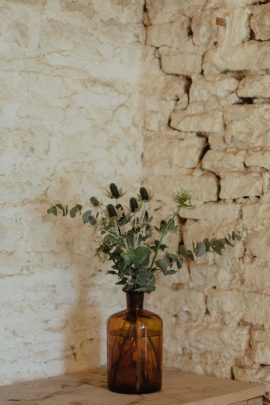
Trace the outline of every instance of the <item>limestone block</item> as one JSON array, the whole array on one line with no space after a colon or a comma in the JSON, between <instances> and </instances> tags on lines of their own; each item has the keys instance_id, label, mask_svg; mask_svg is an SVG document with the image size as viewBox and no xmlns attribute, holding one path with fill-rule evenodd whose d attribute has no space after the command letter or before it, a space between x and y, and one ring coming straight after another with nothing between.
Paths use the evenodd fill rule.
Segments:
<instances>
[{"instance_id":1,"label":"limestone block","mask_svg":"<svg viewBox=\"0 0 270 405\"><path fill-rule=\"evenodd\" d=\"M228 44L227 48L221 47L207 52L204 58L203 69L209 73L213 70L208 70L212 67L218 72L223 72L224 70L237 71L245 70L254 71L261 71L265 69L268 69L270 61L270 46L268 42L260 42L252 40L241 44L233 46Z\"/></svg>"},{"instance_id":2,"label":"limestone block","mask_svg":"<svg viewBox=\"0 0 270 405\"><path fill-rule=\"evenodd\" d=\"M181 369L189 373L202 374L212 375L221 378L230 378L230 370L233 364L233 360L221 352L206 352L200 353L194 352L192 353L188 352L181 355L172 350L171 349L167 357L167 364L173 367L177 367L177 364L181 364Z\"/></svg>"},{"instance_id":3,"label":"limestone block","mask_svg":"<svg viewBox=\"0 0 270 405\"><path fill-rule=\"evenodd\" d=\"M202 167L207 170L209 170L218 174L228 171L244 170L245 151L233 152L225 152L219 151L209 150L204 157L202 163Z\"/></svg>"},{"instance_id":4,"label":"limestone block","mask_svg":"<svg viewBox=\"0 0 270 405\"><path fill-rule=\"evenodd\" d=\"M202 104L197 102L197 103L190 104L186 110L174 110L171 116L171 127L172 127L180 131L189 132L223 132L223 119L222 112L218 110L209 110Z\"/></svg>"},{"instance_id":5,"label":"limestone block","mask_svg":"<svg viewBox=\"0 0 270 405\"><path fill-rule=\"evenodd\" d=\"M270 379L269 376L269 367L259 367L258 365L254 365L246 368L244 367L234 365L233 369L234 375L236 379L243 381L251 381L255 382L266 383L269 388Z\"/></svg>"},{"instance_id":6,"label":"limestone block","mask_svg":"<svg viewBox=\"0 0 270 405\"><path fill-rule=\"evenodd\" d=\"M266 104L260 105L235 105L230 107L226 107L224 114L224 119L226 127L225 139L228 144L240 147L248 148L260 146L266 146L270 144L269 122L270 114L270 106Z\"/></svg>"},{"instance_id":7,"label":"limestone block","mask_svg":"<svg viewBox=\"0 0 270 405\"><path fill-rule=\"evenodd\" d=\"M270 347L269 343L265 343L259 342L260 343L255 343L253 349L253 360L255 364L259 364L270 365Z\"/></svg>"},{"instance_id":8,"label":"limestone block","mask_svg":"<svg viewBox=\"0 0 270 405\"><path fill-rule=\"evenodd\" d=\"M242 293L235 291L211 290L208 294L208 306L210 313L215 319L220 318L230 323L238 323L241 319L246 322L254 324L265 325L270 325L270 315L268 309L270 302L270 296L249 292L251 293Z\"/></svg>"},{"instance_id":9,"label":"limestone block","mask_svg":"<svg viewBox=\"0 0 270 405\"><path fill-rule=\"evenodd\" d=\"M163 71L168 74L179 74L189 76L193 74L201 72L202 54L202 49L193 45L192 39L188 38L181 43L181 48L172 48L165 46L159 47L159 52L161 60L161 66Z\"/></svg>"},{"instance_id":10,"label":"limestone block","mask_svg":"<svg viewBox=\"0 0 270 405\"><path fill-rule=\"evenodd\" d=\"M171 176L150 176L147 178L150 187L158 196L163 201L168 205L168 196L172 195L176 191L179 189L189 190L192 196L192 200L195 204L196 201L201 202L212 201L216 201L217 197L217 181L215 176L211 174L192 175L191 173L189 174L180 174L175 177Z\"/></svg>"},{"instance_id":11,"label":"limestone block","mask_svg":"<svg viewBox=\"0 0 270 405\"><path fill-rule=\"evenodd\" d=\"M174 327L173 336L177 339L178 343L183 349L184 352L201 353L213 352L219 355L223 352L224 356L231 357L243 354L248 344L249 338L249 332L248 327L244 326L245 327L226 326L218 324L213 324L210 319L205 318L199 322L187 320L184 324L180 319L176 319Z\"/></svg>"},{"instance_id":12,"label":"limestone block","mask_svg":"<svg viewBox=\"0 0 270 405\"><path fill-rule=\"evenodd\" d=\"M270 169L270 151L250 151L252 152L248 152L245 159L245 165L248 167L260 167L268 169Z\"/></svg>"},{"instance_id":13,"label":"limestone block","mask_svg":"<svg viewBox=\"0 0 270 405\"><path fill-rule=\"evenodd\" d=\"M235 93L239 82L235 78L218 75L214 75L209 77L193 76L192 80L192 84L190 88L190 94L189 92L191 102L198 101L205 102L209 107L209 103L213 104L213 108L218 103L224 105L228 104L232 104L232 95L236 100L238 99Z\"/></svg>"},{"instance_id":14,"label":"limestone block","mask_svg":"<svg viewBox=\"0 0 270 405\"><path fill-rule=\"evenodd\" d=\"M154 98L157 100L171 101L180 100L181 104L180 108L185 108L188 102L186 91L185 90L186 82L185 78L167 75L165 75L160 70L158 74L148 74L145 81L145 92L148 98Z\"/></svg>"},{"instance_id":15,"label":"limestone block","mask_svg":"<svg viewBox=\"0 0 270 405\"><path fill-rule=\"evenodd\" d=\"M205 138L199 137L192 135L189 137L182 140L172 137L166 137L156 134L156 137L146 138L144 146L144 159L145 169L155 175L176 175L182 168L193 168L197 166L203 149L205 145Z\"/></svg>"},{"instance_id":16,"label":"limestone block","mask_svg":"<svg viewBox=\"0 0 270 405\"><path fill-rule=\"evenodd\" d=\"M265 294L269 293L270 284L269 277L269 271L270 271L268 263L262 263L260 257L254 259L251 263L246 263L244 269L244 280L243 287L247 290Z\"/></svg>"},{"instance_id":17,"label":"limestone block","mask_svg":"<svg viewBox=\"0 0 270 405\"><path fill-rule=\"evenodd\" d=\"M152 131L157 131L168 128L168 122L172 111L175 105L175 100L178 100L177 107L181 109L186 107L188 100L186 92L185 93L186 80L183 78L163 74L160 70L156 74L154 73L145 77L145 84L144 91L146 99L145 106L145 113L144 120L146 129Z\"/></svg>"},{"instance_id":18,"label":"limestone block","mask_svg":"<svg viewBox=\"0 0 270 405\"><path fill-rule=\"evenodd\" d=\"M190 285L196 288L200 287L206 290L210 288L215 287L217 283L217 278L218 270L217 266L209 264L190 263L190 273L191 281Z\"/></svg>"},{"instance_id":19,"label":"limestone block","mask_svg":"<svg viewBox=\"0 0 270 405\"><path fill-rule=\"evenodd\" d=\"M231 291L219 290L215 289L208 292L208 308L211 317L215 320L220 320L230 324L236 325L242 319L245 309L246 304L245 302L244 295L236 291Z\"/></svg>"},{"instance_id":20,"label":"limestone block","mask_svg":"<svg viewBox=\"0 0 270 405\"><path fill-rule=\"evenodd\" d=\"M243 223L246 228L256 230L256 228L260 228L263 227L267 228L270 227L270 203L265 203L261 204L250 204L243 206L242 212L243 218Z\"/></svg>"},{"instance_id":21,"label":"limestone block","mask_svg":"<svg viewBox=\"0 0 270 405\"><path fill-rule=\"evenodd\" d=\"M261 5L253 6L252 9L252 15L250 19L250 25L255 35L255 38L259 40L269 40L270 38L270 29L269 18L268 18L270 11L270 5L268 4L259 4Z\"/></svg>"},{"instance_id":22,"label":"limestone block","mask_svg":"<svg viewBox=\"0 0 270 405\"><path fill-rule=\"evenodd\" d=\"M267 228L265 228L263 233L262 231L258 232L253 232L247 236L246 243L247 248L251 253L254 256L264 260L268 262L270 261L270 253L269 248L270 236L269 236Z\"/></svg>"},{"instance_id":23,"label":"limestone block","mask_svg":"<svg viewBox=\"0 0 270 405\"><path fill-rule=\"evenodd\" d=\"M187 315L192 319L200 319L204 317L205 311L205 297L203 293L195 290L184 288L180 288L178 291L163 298L163 303L164 301L165 308L169 308L170 305L173 309L173 313L177 313L180 318Z\"/></svg>"},{"instance_id":24,"label":"limestone block","mask_svg":"<svg viewBox=\"0 0 270 405\"><path fill-rule=\"evenodd\" d=\"M228 146L227 144L226 146L224 132L218 132L216 133L208 133L208 141L210 146L212 150L226 150Z\"/></svg>"},{"instance_id":25,"label":"limestone block","mask_svg":"<svg viewBox=\"0 0 270 405\"><path fill-rule=\"evenodd\" d=\"M157 47L166 46L174 48L181 48L183 42L184 43L188 36L188 28L190 24L189 18L188 18L183 15L177 15L175 19L171 22L167 23L149 25L147 33L147 44Z\"/></svg>"},{"instance_id":26,"label":"limestone block","mask_svg":"<svg viewBox=\"0 0 270 405\"><path fill-rule=\"evenodd\" d=\"M193 242L197 242L202 240L206 238L222 238L235 229L236 225L235 223L225 221L221 224L217 222L215 224L212 222L200 220L200 221L187 220L183 228L183 235L185 244L191 249ZM233 256L238 257L242 255L241 249L227 247L224 251L221 260L224 267L225 263L225 259L231 260ZM203 260L207 260L208 255L212 258L210 253L200 259ZM216 256L216 260L218 260L218 256Z\"/></svg>"},{"instance_id":27,"label":"limestone block","mask_svg":"<svg viewBox=\"0 0 270 405\"><path fill-rule=\"evenodd\" d=\"M196 13L199 12L204 5L204 0L183 0L180 2L177 0L147 0L146 5L150 21L153 24L158 24L173 21L178 14L181 14L186 16L191 17Z\"/></svg>"},{"instance_id":28,"label":"limestone block","mask_svg":"<svg viewBox=\"0 0 270 405\"><path fill-rule=\"evenodd\" d=\"M193 209L182 209L180 214L182 218L195 219L207 221L212 222L217 222L221 224L223 222L227 222L225 223L237 221L240 215L241 208L240 204L230 203L217 202L213 203L212 202L198 205Z\"/></svg>"},{"instance_id":29,"label":"limestone block","mask_svg":"<svg viewBox=\"0 0 270 405\"><path fill-rule=\"evenodd\" d=\"M251 196L258 196L262 195L262 178L260 174L254 173L248 173L235 172L225 175L221 180L221 187L220 198L225 199L232 199Z\"/></svg>"},{"instance_id":30,"label":"limestone block","mask_svg":"<svg viewBox=\"0 0 270 405\"><path fill-rule=\"evenodd\" d=\"M240 97L263 98L270 97L270 75L260 75L252 74L254 75L249 75L243 78L240 83L239 87L237 91L237 95Z\"/></svg>"},{"instance_id":31,"label":"limestone block","mask_svg":"<svg viewBox=\"0 0 270 405\"><path fill-rule=\"evenodd\" d=\"M216 17L215 11L212 9L206 9L204 8L201 12L199 11L193 15L191 26L193 34L193 40L195 44L199 46L203 46L207 49L209 47L213 46L213 42L214 42L217 36L217 32Z\"/></svg>"},{"instance_id":32,"label":"limestone block","mask_svg":"<svg viewBox=\"0 0 270 405\"><path fill-rule=\"evenodd\" d=\"M174 107L175 103L174 101L169 101L157 100L149 98L145 103L144 125L144 129L148 131L154 132L158 132L166 130L168 128L168 124L170 117L171 112Z\"/></svg>"}]
</instances>

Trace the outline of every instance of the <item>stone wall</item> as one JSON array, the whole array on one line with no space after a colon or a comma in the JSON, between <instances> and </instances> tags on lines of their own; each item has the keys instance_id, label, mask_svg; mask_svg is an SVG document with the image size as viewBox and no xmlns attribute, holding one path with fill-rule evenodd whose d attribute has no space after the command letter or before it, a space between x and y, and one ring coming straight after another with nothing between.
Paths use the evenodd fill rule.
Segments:
<instances>
[{"instance_id":1,"label":"stone wall","mask_svg":"<svg viewBox=\"0 0 270 405\"><path fill-rule=\"evenodd\" d=\"M270 103L270 24L270 1L236 0L147 0L144 19L147 30L147 46L145 52L145 70L144 177L161 200L156 208L165 214L171 192L180 186L191 191L198 208L181 212L180 236L187 244L213 236L221 237L230 231L237 229L243 231L243 240L236 248L227 250L223 257L207 256L187 265L173 280L165 280L165 286L152 295L151 304L162 313L165 321L165 363L188 371L211 374L222 377L264 382L270 387L270 256L269 252L270 196Z\"/></svg>"},{"instance_id":2,"label":"stone wall","mask_svg":"<svg viewBox=\"0 0 270 405\"><path fill-rule=\"evenodd\" d=\"M142 23L143 3L137 0L2 0L0 4L0 109L1 113L0 172L1 193L0 210L0 384L97 366L106 361L104 319L120 305L121 295L114 292L120 288L113 287L113 281L98 271L102 266L94 256L90 231L81 221L56 219L45 214L51 202L63 201L71 204L79 202L85 205L91 195L101 193L104 186L120 179L124 186L134 187L139 184L141 173L142 134L141 127L141 103L139 91L141 50L144 43L144 28Z\"/></svg>"},{"instance_id":3,"label":"stone wall","mask_svg":"<svg viewBox=\"0 0 270 405\"><path fill-rule=\"evenodd\" d=\"M161 215L168 214L168 198L178 186L191 190L197 209L180 213L180 236L186 243L212 236L222 236L235 228L243 231L243 241L234 249L228 249L223 257L209 255L185 266L179 274L160 281L160 288L148 298L149 305L162 314L165 325L165 363L189 371L225 377L270 383L270 278L269 229L270 219L270 143L269 130L270 2L261 0L145 0L143 21L143 2L136 0L7 0L0 3L0 31L1 151L0 172L1 189L0 360L0 384L81 369L105 363L104 319L121 305L122 297L117 286L98 270L102 267L93 256L92 234L79 222L48 217L45 213L50 202L58 200L83 204L107 182L120 180L123 186L129 189L138 185L143 174L144 180L155 192L155 207ZM140 127L144 113L144 130ZM145 62L142 70L141 53Z\"/></svg>"}]
</instances>

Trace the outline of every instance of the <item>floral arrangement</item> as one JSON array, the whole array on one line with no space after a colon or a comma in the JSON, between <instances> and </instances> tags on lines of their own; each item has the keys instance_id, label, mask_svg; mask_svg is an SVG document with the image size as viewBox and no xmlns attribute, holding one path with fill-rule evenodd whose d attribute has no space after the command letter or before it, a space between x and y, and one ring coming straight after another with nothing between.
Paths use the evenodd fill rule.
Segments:
<instances>
[{"instance_id":1,"label":"floral arrangement","mask_svg":"<svg viewBox=\"0 0 270 405\"><path fill-rule=\"evenodd\" d=\"M226 246L234 246L234 242L241 239L239 232L233 232L220 239L205 239L200 242L194 243L192 249L188 249L183 242L179 243L177 251L171 252L166 243L167 236L177 230L177 218L182 208L194 208L191 202L191 195L185 191L176 192L173 196L175 207L173 214L167 220L161 220L159 227L152 225L153 218L150 214L148 206L151 196L145 187L141 187L137 196L130 197L128 208L119 202L125 193L112 182L106 195L112 201L104 206L96 197L90 197L91 208L82 213L82 205L77 204L69 210L68 206L60 204L53 204L46 213L57 215L61 212L64 217L68 215L73 218L80 214L84 223L94 227L98 236L98 246L95 253L102 259L111 262L111 268L107 273L115 275L117 279L116 284L123 285L124 292L140 292L151 293L156 287L156 274L162 272L165 276L174 274L181 269L184 261L189 260L193 261L208 252L213 252L221 255Z\"/></svg>"}]
</instances>

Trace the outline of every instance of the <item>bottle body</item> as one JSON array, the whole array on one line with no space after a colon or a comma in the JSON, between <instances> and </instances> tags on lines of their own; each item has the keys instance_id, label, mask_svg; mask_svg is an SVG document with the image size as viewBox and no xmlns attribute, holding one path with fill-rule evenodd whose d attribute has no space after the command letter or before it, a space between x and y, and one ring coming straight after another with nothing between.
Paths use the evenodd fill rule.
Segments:
<instances>
[{"instance_id":1,"label":"bottle body","mask_svg":"<svg viewBox=\"0 0 270 405\"><path fill-rule=\"evenodd\" d=\"M162 321L159 316L149 311L143 310L143 293L127 293L127 309L113 315L108 319L107 326L107 364L108 388L113 391L117 392L138 394L154 392L161 390L162 376Z\"/></svg>"}]
</instances>

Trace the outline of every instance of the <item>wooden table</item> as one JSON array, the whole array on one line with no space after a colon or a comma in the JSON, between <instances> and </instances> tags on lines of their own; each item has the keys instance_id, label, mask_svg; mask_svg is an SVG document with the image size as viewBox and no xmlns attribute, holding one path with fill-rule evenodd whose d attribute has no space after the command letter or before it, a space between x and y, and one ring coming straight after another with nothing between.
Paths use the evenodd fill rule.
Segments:
<instances>
[{"instance_id":1,"label":"wooden table","mask_svg":"<svg viewBox=\"0 0 270 405\"><path fill-rule=\"evenodd\" d=\"M43 405L146 405L226 405L230 404L245 405L262 405L262 397L265 392L264 386L259 384L253 384L236 381L219 379L214 377L193 375L189 374L173 369L168 369L164 371L163 382L163 388L161 392L144 395L129 395L113 393L107 390L106 385L106 373L105 369L96 369L86 372L27 382L0 387L0 405Z\"/></svg>"}]
</instances>

